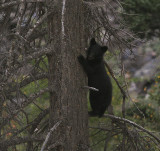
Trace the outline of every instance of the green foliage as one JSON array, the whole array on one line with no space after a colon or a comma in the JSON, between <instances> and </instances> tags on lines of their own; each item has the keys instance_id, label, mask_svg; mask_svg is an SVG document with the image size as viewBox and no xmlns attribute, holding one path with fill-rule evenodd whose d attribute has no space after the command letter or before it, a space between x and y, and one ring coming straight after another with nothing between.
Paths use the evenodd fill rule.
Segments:
<instances>
[{"instance_id":1,"label":"green foliage","mask_svg":"<svg viewBox=\"0 0 160 151\"><path fill-rule=\"evenodd\" d=\"M151 88L149 92L150 97L149 98L149 99L154 101L158 103L159 106L160 104L160 92L159 94L160 90L160 74L158 74L155 79L155 83Z\"/></svg>"},{"instance_id":2,"label":"green foliage","mask_svg":"<svg viewBox=\"0 0 160 151\"><path fill-rule=\"evenodd\" d=\"M155 51L159 56L160 54L160 50L159 52L160 48L160 41L159 40L155 40L151 45L151 46L154 52Z\"/></svg>"},{"instance_id":3,"label":"green foliage","mask_svg":"<svg viewBox=\"0 0 160 151\"><path fill-rule=\"evenodd\" d=\"M152 105L150 101L145 101L147 100L143 101L141 100L140 102L136 102L136 103L126 110L126 112L127 116L131 116L135 119L137 120L141 120L145 118L146 119L150 121L153 121L158 120L157 113L156 115L155 108L155 103L154 106L152 102Z\"/></svg>"},{"instance_id":4,"label":"green foliage","mask_svg":"<svg viewBox=\"0 0 160 151\"><path fill-rule=\"evenodd\" d=\"M136 102L132 105L130 107L126 108L126 115L128 119L130 119L135 122L146 127L151 130L158 131L160 130L160 124L159 120L160 112L160 107L157 102L156 102L153 100L141 98L137 99L139 100L135 100L139 102Z\"/></svg>"},{"instance_id":5,"label":"green foliage","mask_svg":"<svg viewBox=\"0 0 160 151\"><path fill-rule=\"evenodd\" d=\"M160 10L160 1L158 0L124 0L122 4L125 13L123 15L124 18L131 29L132 30L137 33L142 38L150 38L154 36L160 37Z\"/></svg>"},{"instance_id":6,"label":"green foliage","mask_svg":"<svg viewBox=\"0 0 160 151\"><path fill-rule=\"evenodd\" d=\"M41 60L36 61L38 60L32 60L31 63L33 66L38 66L37 70L38 69L42 71L47 72L48 70L48 66L47 68L48 64L48 60L46 56L43 56L39 59Z\"/></svg>"}]
</instances>

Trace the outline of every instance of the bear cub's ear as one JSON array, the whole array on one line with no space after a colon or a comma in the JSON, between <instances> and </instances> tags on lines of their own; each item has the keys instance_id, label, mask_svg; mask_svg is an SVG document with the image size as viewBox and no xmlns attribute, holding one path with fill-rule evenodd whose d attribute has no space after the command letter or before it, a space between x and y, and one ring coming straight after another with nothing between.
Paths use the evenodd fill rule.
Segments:
<instances>
[{"instance_id":1,"label":"bear cub's ear","mask_svg":"<svg viewBox=\"0 0 160 151\"><path fill-rule=\"evenodd\" d=\"M109 49L108 48L107 46L104 46L100 48L103 50L101 51L105 52Z\"/></svg>"},{"instance_id":2,"label":"bear cub's ear","mask_svg":"<svg viewBox=\"0 0 160 151\"><path fill-rule=\"evenodd\" d=\"M90 45L95 45L96 43L95 38L92 38L90 42Z\"/></svg>"}]
</instances>

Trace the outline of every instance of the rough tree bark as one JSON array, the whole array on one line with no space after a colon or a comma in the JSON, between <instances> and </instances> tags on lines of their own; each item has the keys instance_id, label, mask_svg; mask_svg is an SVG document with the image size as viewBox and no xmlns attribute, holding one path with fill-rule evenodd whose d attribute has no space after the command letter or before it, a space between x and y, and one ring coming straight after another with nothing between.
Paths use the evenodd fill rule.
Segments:
<instances>
[{"instance_id":1,"label":"rough tree bark","mask_svg":"<svg viewBox=\"0 0 160 151\"><path fill-rule=\"evenodd\" d=\"M59 126L54 131L48 144L48 148L51 150L62 151L81 151L79 150L88 151L88 118L86 90L81 87L86 85L86 79L83 77L85 76L77 60L77 57L79 54L84 52L85 44L84 20L83 11L82 1L76 0L62 0L57 2L57 6L53 3L54 7L50 8L55 10L55 14L51 17L48 22L50 29L50 37L53 37L53 40L51 41L51 45L53 49L52 54L48 57L49 63L49 70L50 74L49 83L53 90L50 93L50 129L58 122L60 122Z\"/></svg>"}]
</instances>

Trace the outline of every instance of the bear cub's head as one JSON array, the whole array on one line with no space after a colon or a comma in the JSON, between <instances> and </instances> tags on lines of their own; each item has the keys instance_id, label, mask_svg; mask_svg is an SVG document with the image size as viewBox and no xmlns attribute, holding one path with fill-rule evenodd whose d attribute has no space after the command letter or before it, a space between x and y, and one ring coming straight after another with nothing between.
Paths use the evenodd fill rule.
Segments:
<instances>
[{"instance_id":1,"label":"bear cub's head","mask_svg":"<svg viewBox=\"0 0 160 151\"><path fill-rule=\"evenodd\" d=\"M94 38L92 38L90 42L90 45L87 51L87 60L90 62L99 62L100 60L100 63L103 59L103 56L106 51L107 51L108 47L106 46L101 46L96 42Z\"/></svg>"}]
</instances>

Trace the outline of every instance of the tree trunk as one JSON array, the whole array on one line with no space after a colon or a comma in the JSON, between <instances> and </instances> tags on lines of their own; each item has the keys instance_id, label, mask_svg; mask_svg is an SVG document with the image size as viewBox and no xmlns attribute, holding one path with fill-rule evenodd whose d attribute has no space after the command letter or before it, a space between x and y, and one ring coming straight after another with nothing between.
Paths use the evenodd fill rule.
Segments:
<instances>
[{"instance_id":1,"label":"tree trunk","mask_svg":"<svg viewBox=\"0 0 160 151\"><path fill-rule=\"evenodd\" d=\"M61 124L54 131L49 143L48 148L52 150L61 151L88 151L88 115L86 90L81 87L86 85L86 81L84 73L79 64L77 60L77 56L82 52L84 52L85 45L84 26L84 19L83 12L82 1L76 0L60 0L55 8L56 12L50 19L48 23L50 28L50 37L53 37L51 44L53 51L52 55L48 57L49 63L49 73L50 71L49 84L52 89L50 93L50 129L58 122Z\"/></svg>"}]
</instances>

